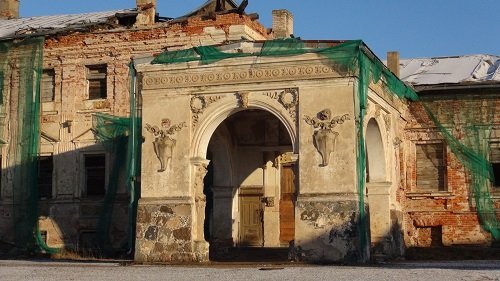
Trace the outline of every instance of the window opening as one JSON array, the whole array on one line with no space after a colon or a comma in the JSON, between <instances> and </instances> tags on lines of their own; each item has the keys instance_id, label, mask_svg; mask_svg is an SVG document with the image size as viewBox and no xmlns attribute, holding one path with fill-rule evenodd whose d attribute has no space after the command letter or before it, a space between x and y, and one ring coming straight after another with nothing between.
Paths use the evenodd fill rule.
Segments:
<instances>
[{"instance_id":1,"label":"window opening","mask_svg":"<svg viewBox=\"0 0 500 281\"><path fill-rule=\"evenodd\" d=\"M52 197L52 193L53 171L53 156L38 156L38 176L37 183L38 181L39 198L45 198L47 199Z\"/></svg>"},{"instance_id":2,"label":"window opening","mask_svg":"<svg viewBox=\"0 0 500 281\"><path fill-rule=\"evenodd\" d=\"M106 173L105 164L106 162L104 154L90 154L85 156L85 176L86 196L99 196L105 194L105 185Z\"/></svg>"},{"instance_id":3,"label":"window opening","mask_svg":"<svg viewBox=\"0 0 500 281\"><path fill-rule=\"evenodd\" d=\"M98 65L94 66L87 66L87 70L88 92L88 97L90 100L95 99L105 99L107 96L107 79L106 72L107 74L107 69L106 65Z\"/></svg>"},{"instance_id":4,"label":"window opening","mask_svg":"<svg viewBox=\"0 0 500 281\"><path fill-rule=\"evenodd\" d=\"M431 144L416 144L416 183L417 189L427 191L445 191L445 168L444 145L441 143L435 143Z\"/></svg>"},{"instance_id":5,"label":"window opening","mask_svg":"<svg viewBox=\"0 0 500 281\"><path fill-rule=\"evenodd\" d=\"M41 84L41 102L53 102L55 98L55 73L54 69L46 69L42 71Z\"/></svg>"}]
</instances>

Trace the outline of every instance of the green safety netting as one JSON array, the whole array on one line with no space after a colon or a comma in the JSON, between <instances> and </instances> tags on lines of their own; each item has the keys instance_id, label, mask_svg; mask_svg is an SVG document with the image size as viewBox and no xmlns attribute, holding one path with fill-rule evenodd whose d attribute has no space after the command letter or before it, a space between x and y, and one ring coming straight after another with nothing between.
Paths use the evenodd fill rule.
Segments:
<instances>
[{"instance_id":1,"label":"green safety netting","mask_svg":"<svg viewBox=\"0 0 500 281\"><path fill-rule=\"evenodd\" d=\"M12 185L12 211L14 235L14 242L17 248L23 251L29 251L49 253L55 253L61 249L48 247L42 237L39 227L39 201L37 181L40 132L40 83L42 74L44 37L12 41L0 41L0 115L5 113L5 100L12 106L16 106L15 110L11 109L9 118L11 123L8 136L1 135L4 131L4 122L0 123L0 142L5 144L8 139L6 160ZM97 225L97 236L99 246L104 250L110 249L110 227L118 182L126 182L130 198L129 205L129 219L127 249L133 251L135 239L135 220L139 188L136 179L139 172L140 147L139 142L141 138L140 121L136 110L135 79L135 72L131 63L130 72L130 116L122 118L99 114L94 119L94 131L97 137L111 153L114 160L108 182L107 191ZM4 93L9 93L9 97L4 99ZM123 180L118 179L121 175L125 175Z\"/></svg>"},{"instance_id":2,"label":"green safety netting","mask_svg":"<svg viewBox=\"0 0 500 281\"><path fill-rule=\"evenodd\" d=\"M223 59L250 56L264 57L269 56L286 56L315 53L328 58L342 71L358 76L356 108L359 120L358 125L357 167L359 200L360 243L362 249L366 247L368 242L367 233L367 222L365 208L365 181L366 161L365 142L363 132L363 121L365 117L369 83L377 83L382 80L384 85L391 93L400 98L415 101L420 99L413 89L397 78L366 46L361 40L347 41L332 47L320 48L307 48L303 41L295 39L278 39L264 42L260 52L250 54L238 52L224 52L212 46L195 47L188 50L170 52L166 52L156 57L151 63L156 64L166 64L191 61L199 61L203 64L209 64ZM483 155L487 148L478 149L474 144L479 143L478 139L471 141L467 144L463 144L443 127L436 118L432 118L452 150L468 170L473 179L472 184L478 212L483 227L490 232L495 239L499 239L498 234L498 222L488 189L489 183L492 177L490 164ZM189 54L185 58L181 58L182 54ZM434 116L429 109L430 117Z\"/></svg>"},{"instance_id":3,"label":"green safety netting","mask_svg":"<svg viewBox=\"0 0 500 281\"><path fill-rule=\"evenodd\" d=\"M47 246L41 237L38 225L38 190L37 186L38 158L40 129L40 83L42 71L44 38L31 38L19 41L6 41L0 42L0 76L2 80L2 93L9 93L9 103L16 106L16 110L10 110L11 127L8 134L7 160L10 171L12 186L12 209L14 228L14 241L17 248L27 251L37 249L52 253L56 250ZM1 113L5 113L5 100L2 95ZM5 90L6 85L10 85L10 91ZM0 126L0 132L4 132L4 128Z\"/></svg>"},{"instance_id":4,"label":"green safety netting","mask_svg":"<svg viewBox=\"0 0 500 281\"><path fill-rule=\"evenodd\" d=\"M448 106L432 99L427 99L423 98L420 102L429 117L440 131L444 139L454 154L469 172L471 187L479 220L483 228L489 232L495 240L500 240L500 225L495 211L495 207L490 192L491 183L494 182L494 176L491 164L487 159L490 151L490 142L495 114L496 105L494 101L486 98L482 98L474 100L448 100L444 101ZM450 111L444 112L438 107L449 108L449 105L457 102L463 102L459 112ZM454 132L449 128L456 128Z\"/></svg>"},{"instance_id":5,"label":"green safety netting","mask_svg":"<svg viewBox=\"0 0 500 281\"><path fill-rule=\"evenodd\" d=\"M130 64L130 117L119 117L101 113L93 115L93 130L96 137L110 152L113 158L112 165L105 196L96 231L99 248L108 252L112 250L112 241L110 235L110 229L112 222L112 216L118 187L121 179L124 179L128 193L130 197L128 207L128 231L127 248L130 252L133 250L135 241L135 219L137 211L138 200L140 193L137 178L140 171L140 144L141 134L140 125L141 121L138 116L136 108L135 83L135 71L132 64Z\"/></svg>"}]
</instances>

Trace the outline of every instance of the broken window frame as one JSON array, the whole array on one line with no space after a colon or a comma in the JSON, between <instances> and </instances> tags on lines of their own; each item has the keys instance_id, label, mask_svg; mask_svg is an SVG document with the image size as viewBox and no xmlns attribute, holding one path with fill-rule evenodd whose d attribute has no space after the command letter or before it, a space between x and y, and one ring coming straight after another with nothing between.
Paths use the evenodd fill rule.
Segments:
<instances>
[{"instance_id":1,"label":"broken window frame","mask_svg":"<svg viewBox=\"0 0 500 281\"><path fill-rule=\"evenodd\" d=\"M106 193L106 190L108 182L108 157L107 153L103 152L87 152L82 155L82 169L83 173L82 175L83 179L82 184L83 188L82 193L82 197L104 197ZM94 173L100 173L104 178L100 184L102 188L97 187L93 187L89 190L89 171L91 171ZM93 157L102 157L105 162L101 165L93 165L89 167L87 165L87 159ZM91 190L91 192L88 191Z\"/></svg>"},{"instance_id":2,"label":"broken window frame","mask_svg":"<svg viewBox=\"0 0 500 281\"><path fill-rule=\"evenodd\" d=\"M55 71L52 67L48 69L43 69L42 71L42 75L40 83L40 101L43 103L50 102L54 102L55 100Z\"/></svg>"},{"instance_id":3,"label":"broken window frame","mask_svg":"<svg viewBox=\"0 0 500 281\"><path fill-rule=\"evenodd\" d=\"M494 177L494 181L491 182L491 189L495 192L500 192L500 141L490 141L489 146L490 150L488 155L490 163L491 163L493 171ZM496 154L492 152L497 151Z\"/></svg>"},{"instance_id":4,"label":"broken window frame","mask_svg":"<svg viewBox=\"0 0 500 281\"><path fill-rule=\"evenodd\" d=\"M54 173L54 158L52 154L43 154L38 156L37 162L38 166L37 184L38 186L38 195L39 199L44 200L51 199L53 198L54 184L54 179L53 181ZM46 172L45 169L49 167L50 167Z\"/></svg>"},{"instance_id":5,"label":"broken window frame","mask_svg":"<svg viewBox=\"0 0 500 281\"><path fill-rule=\"evenodd\" d=\"M87 65L86 68L87 92L87 99L92 100L107 99L107 64L98 64L96 65Z\"/></svg>"},{"instance_id":6,"label":"broken window frame","mask_svg":"<svg viewBox=\"0 0 500 281\"><path fill-rule=\"evenodd\" d=\"M414 165L415 173L415 192L428 192L432 193L437 192L449 192L448 188L447 179L447 147L444 142L440 141L427 141L425 142L419 142L415 143L414 151L415 161L415 167ZM423 147L426 146L442 146L442 159L434 159L437 160L441 160L440 168L437 169L438 174L435 177L437 178L438 184L437 186L426 187L425 185L419 184L419 177L421 178L426 175L419 174L422 170L419 169L419 159L418 153L419 147ZM429 158L428 161L432 161Z\"/></svg>"}]
</instances>

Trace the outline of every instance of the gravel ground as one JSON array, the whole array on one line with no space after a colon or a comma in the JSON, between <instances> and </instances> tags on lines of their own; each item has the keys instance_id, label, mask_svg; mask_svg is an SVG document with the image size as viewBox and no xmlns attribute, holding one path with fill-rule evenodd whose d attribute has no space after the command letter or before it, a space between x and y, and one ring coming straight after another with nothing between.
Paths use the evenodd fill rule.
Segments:
<instances>
[{"instance_id":1,"label":"gravel ground","mask_svg":"<svg viewBox=\"0 0 500 281\"><path fill-rule=\"evenodd\" d=\"M252 280L346 280L352 281L361 280L396 280L400 281L419 280L435 280L444 281L451 280L484 281L489 280L500 281L500 261L410 262L387 263L375 266L334 266L284 265L234 264L216 264L209 266L144 266L140 265L122 266L117 263L86 263L39 261L0 261L0 280L5 281L25 280L30 281L54 280L61 281L70 280L111 281L147 280L145 281L166 280L206 281L211 280L223 281Z\"/></svg>"}]
</instances>

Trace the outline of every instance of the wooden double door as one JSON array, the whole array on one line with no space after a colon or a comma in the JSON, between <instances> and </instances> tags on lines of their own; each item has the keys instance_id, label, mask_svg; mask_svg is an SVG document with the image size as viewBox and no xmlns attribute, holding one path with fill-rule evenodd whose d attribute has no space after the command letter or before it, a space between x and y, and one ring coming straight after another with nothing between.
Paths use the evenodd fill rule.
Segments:
<instances>
[{"instance_id":1,"label":"wooden double door","mask_svg":"<svg viewBox=\"0 0 500 281\"><path fill-rule=\"evenodd\" d=\"M263 191L263 187L241 187L239 200L240 202L240 228L239 235L240 246L252 246L254 247L263 246L263 206L262 202Z\"/></svg>"},{"instance_id":2,"label":"wooden double door","mask_svg":"<svg viewBox=\"0 0 500 281\"><path fill-rule=\"evenodd\" d=\"M240 229L239 234L240 246L260 247L263 246L264 231L263 227L264 219L263 213L264 204L262 203L263 191L263 187L243 187L240 191ZM295 233L295 204L294 206L295 198L294 173L293 166L282 166L281 171L279 210L279 220L280 242L282 246L287 246L294 239Z\"/></svg>"}]
</instances>

